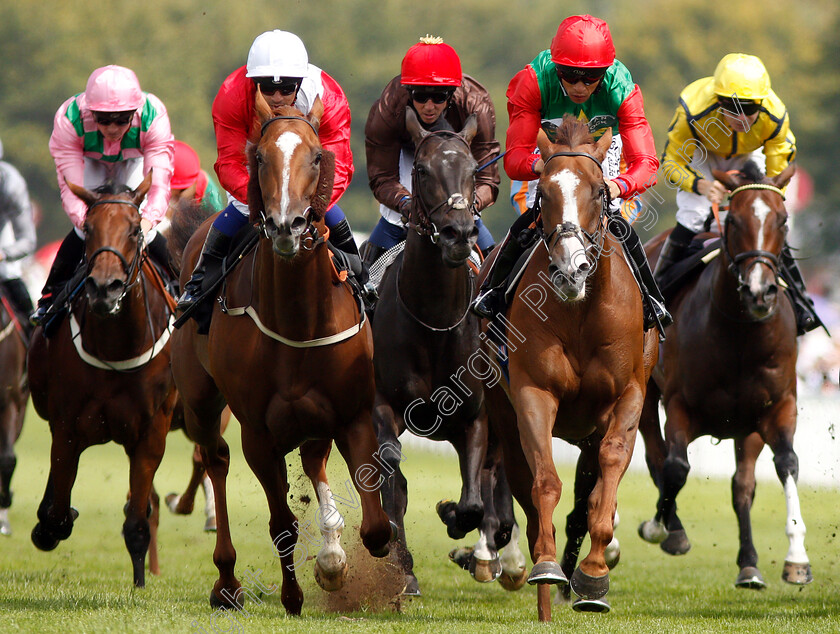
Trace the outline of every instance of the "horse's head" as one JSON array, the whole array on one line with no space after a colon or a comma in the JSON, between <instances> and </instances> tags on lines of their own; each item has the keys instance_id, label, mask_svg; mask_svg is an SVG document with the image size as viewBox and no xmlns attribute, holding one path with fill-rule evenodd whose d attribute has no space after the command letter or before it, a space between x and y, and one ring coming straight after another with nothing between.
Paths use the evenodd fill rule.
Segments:
<instances>
[{"instance_id":1,"label":"horse's head","mask_svg":"<svg viewBox=\"0 0 840 634\"><path fill-rule=\"evenodd\" d=\"M439 247L445 264L453 268L464 265L478 238L478 229L475 223L475 176L477 165L469 146L477 130L476 115L470 115L461 131L457 133L443 131L432 133L422 128L412 108L406 108L406 127L413 140L415 147L413 182L413 201L410 220L413 228L423 235L429 235Z\"/></svg>"},{"instance_id":2,"label":"horse's head","mask_svg":"<svg viewBox=\"0 0 840 634\"><path fill-rule=\"evenodd\" d=\"M773 178L766 178L754 163L749 162L740 172L722 172L714 169L713 175L730 189L729 211L723 229L723 246L730 270L738 279L738 289L745 308L755 320L761 320L771 316L777 307L779 267L779 258L788 231L787 217L782 190L793 176L796 167L792 164L781 173Z\"/></svg>"},{"instance_id":3,"label":"horse's head","mask_svg":"<svg viewBox=\"0 0 840 634\"><path fill-rule=\"evenodd\" d=\"M264 215L264 228L276 254L286 258L293 258L300 250L304 236L312 231L311 222L321 220L332 189L330 181L328 191L318 185L324 154L318 135L318 129L324 109L320 98L316 99L309 114L305 116L294 107L282 107L276 112L271 109L259 89L256 93L256 112L261 128L260 138L251 150L251 187L249 191L249 203L253 215L261 211Z\"/></svg>"},{"instance_id":4,"label":"horse's head","mask_svg":"<svg viewBox=\"0 0 840 634\"><path fill-rule=\"evenodd\" d=\"M89 306L94 313L103 316L117 313L128 290L138 279L144 242L140 221L139 206L145 197L151 185L151 170L135 191L123 185L108 183L92 191L68 182L69 189L87 204L88 208L83 227L85 238L85 249L88 270L85 285Z\"/></svg>"},{"instance_id":5,"label":"horse's head","mask_svg":"<svg viewBox=\"0 0 840 634\"><path fill-rule=\"evenodd\" d=\"M586 124L567 115L560 126L551 126L551 140L543 130L538 135L538 146L545 166L539 180L535 205L541 214L538 220L549 256L549 274L556 291L564 301L578 301L585 297L587 276L594 270L594 261L600 254L604 233L603 224L607 201L606 187L601 166L613 137L608 130L596 143ZM591 257L589 251L594 248L595 252Z\"/></svg>"}]
</instances>

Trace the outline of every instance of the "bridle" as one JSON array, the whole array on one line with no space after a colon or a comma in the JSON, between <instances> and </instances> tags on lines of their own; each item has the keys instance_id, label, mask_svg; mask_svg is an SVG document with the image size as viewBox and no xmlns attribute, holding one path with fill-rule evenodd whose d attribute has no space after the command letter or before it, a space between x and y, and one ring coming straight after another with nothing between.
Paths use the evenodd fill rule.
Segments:
<instances>
[{"instance_id":1,"label":"bridle","mask_svg":"<svg viewBox=\"0 0 840 634\"><path fill-rule=\"evenodd\" d=\"M576 237L583 243L587 242L597 250L599 258L603 250L606 233L604 229L604 221L610 210L610 202L609 191L605 184L601 194L601 211L599 216L598 227L595 233L589 233L580 226L570 222L565 222L555 225L550 232L546 233L541 212L541 205L542 191L537 188L532 209L539 234L549 252L553 249L556 244L564 238ZM551 154L544 162L544 171L550 161L558 157L584 157L591 160L596 164L603 175L603 168L601 162L594 156L586 152L568 151L562 151Z\"/></svg>"},{"instance_id":2,"label":"bridle","mask_svg":"<svg viewBox=\"0 0 840 634\"><path fill-rule=\"evenodd\" d=\"M439 237L438 230L431 217L440 210L448 211L468 208L474 217L479 218L480 214L477 210L476 195L474 191L472 201L467 201L461 193L452 194L437 205L430 207L429 203L424 199L422 190L419 186L419 179L417 169L412 170L412 190L413 194L409 216L403 219L404 223L419 235L430 237L432 243L437 244ZM429 134L420 141L415 149L415 158L419 153L420 149L430 138L457 139L467 148L468 155L472 156L470 145L463 137L456 133L448 130L441 130ZM417 216L417 223L412 219Z\"/></svg>"},{"instance_id":3,"label":"bridle","mask_svg":"<svg viewBox=\"0 0 840 634\"><path fill-rule=\"evenodd\" d=\"M304 210L303 215L306 221L306 225L302 233L307 235L302 235L300 242L300 248L309 251L313 249L326 240L325 236L321 235L316 226L312 224L312 209L311 205ZM269 125L277 121L286 120L293 120L302 121L310 127L318 139L318 131L310 121L304 117L292 115L279 115L266 120L261 127L260 136L263 137ZM260 217L259 230L261 235L266 238L269 238L266 226L267 220L263 209L259 211Z\"/></svg>"},{"instance_id":4,"label":"bridle","mask_svg":"<svg viewBox=\"0 0 840 634\"><path fill-rule=\"evenodd\" d=\"M739 291L748 286L746 279L753 267L760 264L768 267L778 282L779 276L779 256L767 250L756 249L742 252L732 255L727 237L729 227L732 217L730 204L730 212L726 217L721 235L721 241L725 255L729 263L727 269L737 278ZM730 201L736 194L749 190L766 190L774 192L785 198L783 191L777 187L769 184L751 183L736 188L730 192L728 197ZM740 264L751 258L755 258L742 271Z\"/></svg>"}]
</instances>

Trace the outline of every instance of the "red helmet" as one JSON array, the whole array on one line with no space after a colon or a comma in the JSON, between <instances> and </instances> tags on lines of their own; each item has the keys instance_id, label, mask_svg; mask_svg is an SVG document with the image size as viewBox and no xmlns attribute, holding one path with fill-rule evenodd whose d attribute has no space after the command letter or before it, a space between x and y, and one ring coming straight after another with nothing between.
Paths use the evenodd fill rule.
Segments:
<instances>
[{"instance_id":1,"label":"red helmet","mask_svg":"<svg viewBox=\"0 0 840 634\"><path fill-rule=\"evenodd\" d=\"M461 85L462 79L462 73L460 60L454 49L443 42L442 38L426 36L408 50L402 61L401 70L401 85L440 86L447 86L456 87Z\"/></svg>"},{"instance_id":2,"label":"red helmet","mask_svg":"<svg viewBox=\"0 0 840 634\"><path fill-rule=\"evenodd\" d=\"M173 164L174 168L170 183L170 188L175 189L185 189L192 185L198 177L200 170L200 163L198 155L192 147L182 141L176 140L174 143L174 160Z\"/></svg>"},{"instance_id":3,"label":"red helmet","mask_svg":"<svg viewBox=\"0 0 840 634\"><path fill-rule=\"evenodd\" d=\"M582 68L606 68L611 66L615 59L615 49L607 22L589 15L567 17L560 25L550 47L551 59L555 64L566 66Z\"/></svg>"}]
</instances>

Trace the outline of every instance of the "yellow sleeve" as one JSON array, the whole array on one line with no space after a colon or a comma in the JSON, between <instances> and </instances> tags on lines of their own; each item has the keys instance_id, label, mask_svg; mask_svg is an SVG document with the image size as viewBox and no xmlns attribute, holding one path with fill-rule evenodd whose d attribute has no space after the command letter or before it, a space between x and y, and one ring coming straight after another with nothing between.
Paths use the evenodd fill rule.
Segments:
<instances>
[{"instance_id":1,"label":"yellow sleeve","mask_svg":"<svg viewBox=\"0 0 840 634\"><path fill-rule=\"evenodd\" d=\"M785 111L782 119L774 133L764 144L763 149L766 161L766 174L769 178L775 176L782 172L795 158L796 154L796 149L795 138L789 126L789 119L787 111Z\"/></svg>"},{"instance_id":2,"label":"yellow sleeve","mask_svg":"<svg viewBox=\"0 0 840 634\"><path fill-rule=\"evenodd\" d=\"M669 127L667 139L661 161L661 170L667 184L673 188L677 188L687 191L697 193L696 184L703 176L689 166L696 148L701 145L692 133L683 104L679 104L677 108Z\"/></svg>"}]
</instances>

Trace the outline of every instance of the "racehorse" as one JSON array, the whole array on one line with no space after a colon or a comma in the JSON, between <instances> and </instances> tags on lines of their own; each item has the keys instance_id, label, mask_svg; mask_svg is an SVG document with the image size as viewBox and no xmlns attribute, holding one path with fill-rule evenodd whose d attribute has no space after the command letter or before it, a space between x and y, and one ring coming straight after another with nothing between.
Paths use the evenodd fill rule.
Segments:
<instances>
[{"instance_id":1,"label":"racehorse","mask_svg":"<svg viewBox=\"0 0 840 634\"><path fill-rule=\"evenodd\" d=\"M214 307L208 335L198 335L193 320L177 331L173 340L173 372L185 406L186 431L201 447L202 459L213 484L217 514L216 546L213 558L220 574L211 593L211 604L232 607L240 603L244 592L234 573L236 555L230 535L225 480L229 463L229 449L220 432L220 413L227 402L240 424L244 457L264 488L270 511L269 533L281 559L283 580L280 600L289 614L300 614L304 597L295 575L298 563L297 524L286 498L288 491L285 454L300 446L303 466L317 493L324 544L315 559L315 578L325 590L340 589L347 573L346 555L338 542L344 522L335 505L324 468L334 439L351 472L362 505L361 541L373 556L387 556L393 530L379 502L377 445L370 417L374 394L372 330L348 284L337 279L326 240L328 234L323 216L332 191L332 155L322 149L317 133L324 106L318 98L306 117L294 108L282 108L276 116L257 90L256 109L259 135L249 152L251 180L248 194L252 221L261 225L256 246L229 275ZM207 221L186 246L182 282L192 269L211 221Z\"/></svg>"},{"instance_id":2,"label":"racehorse","mask_svg":"<svg viewBox=\"0 0 840 634\"><path fill-rule=\"evenodd\" d=\"M29 388L25 368L27 347L26 337L11 304L4 294L0 293L2 304L0 311L0 387L0 465L0 535L11 535L11 527L8 516L8 510L12 502L11 479L17 463L14 446L21 433L27 404L29 397Z\"/></svg>"},{"instance_id":3,"label":"racehorse","mask_svg":"<svg viewBox=\"0 0 840 634\"><path fill-rule=\"evenodd\" d=\"M796 327L792 304L780 288L779 257L788 230L783 191L795 171L793 164L774 178L765 178L753 163L739 173L714 172L715 178L731 189L729 208L720 236L720 252L710 264L678 292L673 301L674 324L669 330L663 350L664 377L657 370L649 386L640 428L645 442L648 466L660 493L655 517L639 526L639 535L673 555L686 553L691 546L676 511L676 498L686 481L690 467L686 447L701 435L735 439L736 470L732 480L732 501L739 525L738 588L762 588L766 585L757 566L758 557L752 540L750 512L755 490L755 463L765 444L773 450L776 471L784 489L787 506L786 532L790 543L781 578L791 584L809 584L813 577L804 545L805 528L797 494L798 459L792 447L797 415L795 366L797 358ZM664 441L660 431L658 409L660 395L667 415ZM653 256L667 236L663 233L646 247Z\"/></svg>"},{"instance_id":4,"label":"racehorse","mask_svg":"<svg viewBox=\"0 0 840 634\"><path fill-rule=\"evenodd\" d=\"M533 209L538 239L528 260L506 316L504 345L498 348L498 359L507 365L509 383L500 382L487 390L487 407L492 424L502 439L505 467L513 494L527 515L527 535L534 564L527 580L538 587L538 614L541 621L551 620L550 584L569 584L578 597L573 607L582 611L608 611L609 573L604 551L613 539L617 487L630 461L649 374L656 358L656 333L644 333L641 294L616 238L607 232L609 201L601 165L612 140L609 130L596 143L585 124L567 116L549 139L542 130L538 136L538 148L546 166L539 179L537 198ZM591 465L592 477L574 496L583 500L592 547L568 580L557 560L552 515L563 488L552 460L552 436L565 439L581 447L581 465ZM501 331L498 318L484 329L489 334L496 327L496 339Z\"/></svg>"},{"instance_id":5,"label":"racehorse","mask_svg":"<svg viewBox=\"0 0 840 634\"><path fill-rule=\"evenodd\" d=\"M71 191L89 206L84 225L86 268L83 293L77 294L59 328L48 340L39 326L34 332L28 358L33 403L39 415L49 422L52 437L51 464L45 493L37 513L39 521L30 535L35 546L48 552L70 536L78 512L69 505L81 453L89 446L113 441L124 446L130 465L129 481L130 491L122 533L132 561L134 586L145 586L144 560L157 526L149 523L151 484L164 452L165 440L177 395L170 369L169 339L174 301L168 294L158 273L151 267L144 244L139 207L151 184L151 172L135 191L121 185L107 184L92 192L68 182ZM151 571L157 574L156 565L150 558Z\"/></svg>"},{"instance_id":6,"label":"racehorse","mask_svg":"<svg viewBox=\"0 0 840 634\"><path fill-rule=\"evenodd\" d=\"M382 489L383 507L399 528L399 559L407 578L404 594L419 595L419 585L413 570L413 558L406 544L404 519L407 503L407 482L399 467L402 457L399 436L407 429L416 435L450 442L458 453L462 483L460 502L442 501L436 508L454 540L483 525L479 543L466 564L478 581L494 581L501 572L497 551L509 541L514 522L512 500L503 475L497 479L506 493L507 502L485 518L485 507L497 509L490 499L487 506L482 497L482 472L487 457L488 431L480 372L473 371L482 361L472 356L481 349L477 318L468 309L474 288L474 276L467 263L478 236L474 210L476 163L469 146L477 130L475 115L468 118L461 132L443 131L432 133L422 128L413 109L406 109L406 127L415 145L411 207L405 248L383 275L373 324L376 379L374 423L389 477ZM524 557L522 567L511 572L524 583ZM486 496L493 497L494 487L487 487Z\"/></svg>"}]
</instances>

